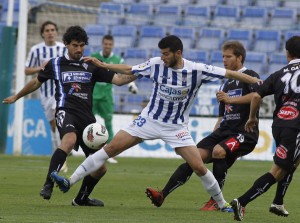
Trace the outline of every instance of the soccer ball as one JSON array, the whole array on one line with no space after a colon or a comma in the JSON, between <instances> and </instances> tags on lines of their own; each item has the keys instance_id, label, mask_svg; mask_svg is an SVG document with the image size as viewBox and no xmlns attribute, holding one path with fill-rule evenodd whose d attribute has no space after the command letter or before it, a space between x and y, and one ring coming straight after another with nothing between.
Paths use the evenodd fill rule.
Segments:
<instances>
[{"instance_id":1,"label":"soccer ball","mask_svg":"<svg viewBox=\"0 0 300 223\"><path fill-rule=\"evenodd\" d=\"M96 122L96 123L89 124L84 130L82 135L83 141L88 148L97 150L101 148L101 145L105 144L107 142L108 138L108 132L105 126L101 125L101 124Z\"/></svg>"}]
</instances>

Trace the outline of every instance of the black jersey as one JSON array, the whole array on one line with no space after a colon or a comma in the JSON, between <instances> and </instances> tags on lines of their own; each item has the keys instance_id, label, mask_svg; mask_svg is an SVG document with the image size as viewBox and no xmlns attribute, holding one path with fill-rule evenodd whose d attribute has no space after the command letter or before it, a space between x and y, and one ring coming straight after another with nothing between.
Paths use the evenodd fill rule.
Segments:
<instances>
[{"instance_id":1,"label":"black jersey","mask_svg":"<svg viewBox=\"0 0 300 223\"><path fill-rule=\"evenodd\" d=\"M273 126L283 127L287 127L300 129L300 117L299 113L300 109L300 59L290 61L288 65L270 75L258 89L257 93L262 97L269 95L274 94L275 105L276 105L273 115Z\"/></svg>"},{"instance_id":2,"label":"black jersey","mask_svg":"<svg viewBox=\"0 0 300 223\"><path fill-rule=\"evenodd\" d=\"M224 102L220 102L219 107L219 116L223 116L223 120L220 124L220 128L224 128L233 130L237 132L244 131L245 124L249 117L250 108L250 104L225 104ZM241 82L237 80L228 79L221 87L221 90L228 94L229 97L236 97L243 96L256 91L256 84L249 84ZM258 74L252 70L248 70L248 69L244 67L238 71L246 74L250 76L259 78ZM258 127L255 130L258 135Z\"/></svg>"},{"instance_id":3,"label":"black jersey","mask_svg":"<svg viewBox=\"0 0 300 223\"><path fill-rule=\"evenodd\" d=\"M55 97L57 105L56 109L63 109L69 112L75 113L77 115L81 117L89 116L93 117L92 108L92 98L95 82L102 82L111 83L114 73L102 68L97 67L90 62L86 63L82 59L78 61L72 61L64 56L51 59L47 64L44 69L39 72L38 77L39 82L43 82L49 79L54 79L55 83L56 90Z\"/></svg>"}]
</instances>

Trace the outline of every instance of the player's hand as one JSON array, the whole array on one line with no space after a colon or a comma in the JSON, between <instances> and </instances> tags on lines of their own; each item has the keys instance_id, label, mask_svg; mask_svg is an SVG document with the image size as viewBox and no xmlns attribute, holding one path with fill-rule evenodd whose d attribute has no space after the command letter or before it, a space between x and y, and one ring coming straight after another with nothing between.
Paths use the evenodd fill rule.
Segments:
<instances>
[{"instance_id":1,"label":"player's hand","mask_svg":"<svg viewBox=\"0 0 300 223\"><path fill-rule=\"evenodd\" d=\"M230 102L230 97L227 95L228 94L222 91L218 91L216 94L217 99L219 102L223 102L227 104L231 103Z\"/></svg>"},{"instance_id":2,"label":"player's hand","mask_svg":"<svg viewBox=\"0 0 300 223\"><path fill-rule=\"evenodd\" d=\"M96 58L92 57L84 57L84 62L91 62L95 65L101 68L103 68L107 69L106 67L106 63L105 63L101 61Z\"/></svg>"},{"instance_id":3,"label":"player's hand","mask_svg":"<svg viewBox=\"0 0 300 223\"><path fill-rule=\"evenodd\" d=\"M138 92L138 88L135 83L136 82L131 82L128 84L128 88L129 92L131 92L133 94L137 94Z\"/></svg>"},{"instance_id":4,"label":"player's hand","mask_svg":"<svg viewBox=\"0 0 300 223\"><path fill-rule=\"evenodd\" d=\"M257 118L253 119L251 119L249 118L246 123L245 126L245 131L250 132L254 132L255 127L258 125L258 120Z\"/></svg>"},{"instance_id":5,"label":"player's hand","mask_svg":"<svg viewBox=\"0 0 300 223\"><path fill-rule=\"evenodd\" d=\"M17 99L15 95L11 96L10 96L4 99L3 99L2 103L6 104L10 104L14 103Z\"/></svg>"}]
</instances>

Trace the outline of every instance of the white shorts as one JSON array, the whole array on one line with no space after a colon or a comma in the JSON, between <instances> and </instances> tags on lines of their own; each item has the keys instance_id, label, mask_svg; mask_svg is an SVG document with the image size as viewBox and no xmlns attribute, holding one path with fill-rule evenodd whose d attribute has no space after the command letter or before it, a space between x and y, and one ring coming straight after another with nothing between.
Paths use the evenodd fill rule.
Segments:
<instances>
[{"instance_id":1,"label":"white shorts","mask_svg":"<svg viewBox=\"0 0 300 223\"><path fill-rule=\"evenodd\" d=\"M151 118L147 117L142 117L140 114L128 127L123 129L125 131L131 135L145 140L158 139L162 139L164 142L169 144L173 148L188 146L196 146L196 145L188 129L188 127L180 124L169 124L155 120Z\"/></svg>"},{"instance_id":2,"label":"white shorts","mask_svg":"<svg viewBox=\"0 0 300 223\"><path fill-rule=\"evenodd\" d=\"M41 97L41 103L45 114L47 119L49 122L53 120L55 117L56 104L56 100L55 100L54 96L52 97Z\"/></svg>"}]
</instances>

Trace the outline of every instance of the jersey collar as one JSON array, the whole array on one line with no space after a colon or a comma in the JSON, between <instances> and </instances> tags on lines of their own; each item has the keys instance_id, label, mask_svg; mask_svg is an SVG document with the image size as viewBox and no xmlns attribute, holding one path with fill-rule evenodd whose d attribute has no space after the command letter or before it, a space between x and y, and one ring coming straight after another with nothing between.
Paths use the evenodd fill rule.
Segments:
<instances>
[{"instance_id":1,"label":"jersey collar","mask_svg":"<svg viewBox=\"0 0 300 223\"><path fill-rule=\"evenodd\" d=\"M65 55L64 55L67 60L71 60L67 52L66 51ZM84 60L83 59L83 57L81 57L78 61Z\"/></svg>"},{"instance_id":2,"label":"jersey collar","mask_svg":"<svg viewBox=\"0 0 300 223\"><path fill-rule=\"evenodd\" d=\"M289 64L298 63L300 62L300 59L294 59L290 61Z\"/></svg>"}]
</instances>

